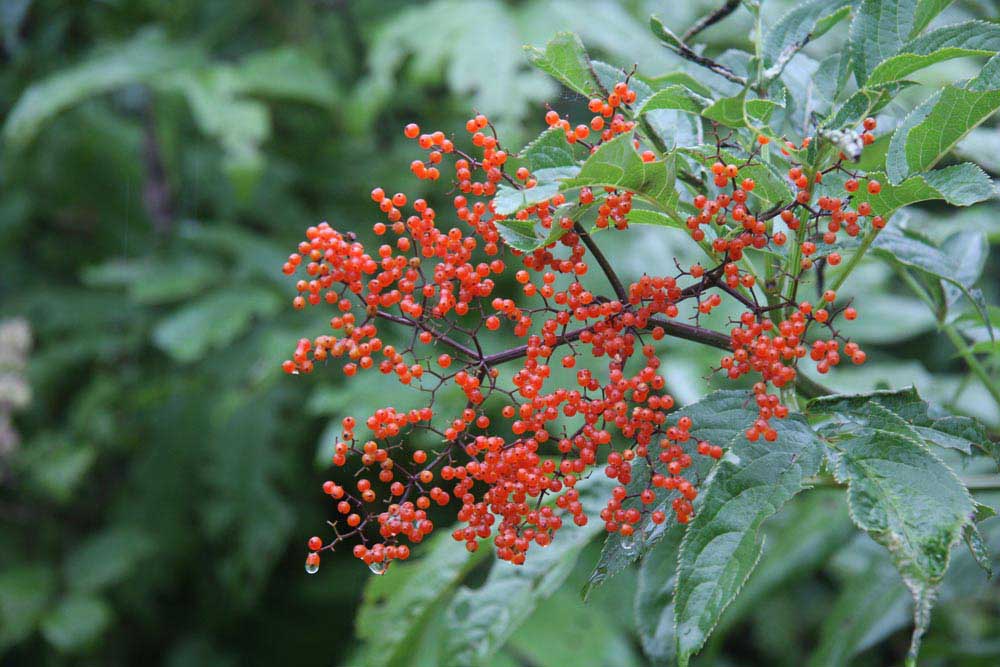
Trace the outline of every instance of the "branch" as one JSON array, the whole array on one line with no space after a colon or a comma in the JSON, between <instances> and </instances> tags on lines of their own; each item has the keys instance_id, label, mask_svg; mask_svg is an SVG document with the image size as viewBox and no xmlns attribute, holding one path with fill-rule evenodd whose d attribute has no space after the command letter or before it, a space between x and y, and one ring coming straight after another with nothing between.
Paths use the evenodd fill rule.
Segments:
<instances>
[{"instance_id":1,"label":"branch","mask_svg":"<svg viewBox=\"0 0 1000 667\"><path fill-rule=\"evenodd\" d=\"M741 0L727 0L724 5L713 12L703 17L699 20L686 31L681 38L682 41L686 42L704 30L727 17L737 9Z\"/></svg>"},{"instance_id":2,"label":"branch","mask_svg":"<svg viewBox=\"0 0 1000 667\"><path fill-rule=\"evenodd\" d=\"M621 281L603 253L595 243L589 234L577 221L574 225L574 229L600 266L602 270L608 279L618 299L624 304L628 302L628 295Z\"/></svg>"},{"instance_id":3,"label":"branch","mask_svg":"<svg viewBox=\"0 0 1000 667\"><path fill-rule=\"evenodd\" d=\"M469 357L470 359L479 361L483 359L479 353L447 336L448 335L441 334L426 327L420 322L394 315L385 311L379 310L377 316L388 321L413 328L417 328L431 333L435 339L440 341Z\"/></svg>"}]
</instances>

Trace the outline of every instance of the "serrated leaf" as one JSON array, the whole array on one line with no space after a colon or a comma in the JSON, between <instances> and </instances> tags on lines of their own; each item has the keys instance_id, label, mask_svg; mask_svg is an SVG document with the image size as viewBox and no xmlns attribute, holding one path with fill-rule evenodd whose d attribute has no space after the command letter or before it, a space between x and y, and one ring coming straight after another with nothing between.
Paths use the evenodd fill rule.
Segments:
<instances>
[{"instance_id":1,"label":"serrated leaf","mask_svg":"<svg viewBox=\"0 0 1000 667\"><path fill-rule=\"evenodd\" d=\"M723 446L744 432L757 416L748 408L749 394L744 391L716 391L701 400L683 407L671 414L671 420L686 416L692 419L691 433L693 441L703 440ZM657 527L647 515L638 525L636 533L640 538L635 539L633 548L623 548L620 535L616 533L610 534L605 541L599 561L591 575L583 592L584 598L594 588L621 571L640 557L657 543L674 523L673 519ZM645 487L649 476L649 467L643 462L637 462L633 468L633 479L628 488L630 495L638 494ZM702 479L710 473L714 460L700 456L694 456L694 473ZM655 509L668 509L671 498L661 498ZM694 502L696 510L702 500L700 495Z\"/></svg>"},{"instance_id":2,"label":"serrated leaf","mask_svg":"<svg viewBox=\"0 0 1000 667\"><path fill-rule=\"evenodd\" d=\"M546 45L544 51L530 46L524 47L528 60L537 68L549 74L575 92L588 97L595 95L599 90L592 71L588 55L580 39L576 34L568 32L558 32Z\"/></svg>"},{"instance_id":3,"label":"serrated leaf","mask_svg":"<svg viewBox=\"0 0 1000 667\"><path fill-rule=\"evenodd\" d=\"M762 52L765 67L770 67L781 58L783 54L808 40L814 40L826 32L849 14L852 0L809 0L798 5L786 13L765 33Z\"/></svg>"},{"instance_id":4,"label":"serrated leaf","mask_svg":"<svg viewBox=\"0 0 1000 667\"><path fill-rule=\"evenodd\" d=\"M671 217L657 211L646 209L632 209L628 215L628 222L631 224L641 224L671 227L677 229L686 229L686 227L679 219Z\"/></svg>"},{"instance_id":5,"label":"serrated leaf","mask_svg":"<svg viewBox=\"0 0 1000 667\"><path fill-rule=\"evenodd\" d=\"M734 96L720 98L702 111L702 116L728 127L739 128L747 126L744 117L744 105L746 101L746 89Z\"/></svg>"},{"instance_id":6,"label":"serrated leaf","mask_svg":"<svg viewBox=\"0 0 1000 667\"><path fill-rule=\"evenodd\" d=\"M991 555L989 548L975 522L969 522L964 529L963 536L973 558L976 562L986 573L988 578L992 578L993 574Z\"/></svg>"},{"instance_id":7,"label":"serrated leaf","mask_svg":"<svg viewBox=\"0 0 1000 667\"><path fill-rule=\"evenodd\" d=\"M676 591L674 595L678 664L684 667L692 655L702 647L724 611L740 591L759 559L762 547L757 536L762 523L803 488L806 478L816 473L824 455L817 436L801 417L790 416L771 423L779 435L774 442L750 442L740 433L729 444L727 453L700 490L704 498L682 541L678 561Z\"/></svg>"},{"instance_id":8,"label":"serrated leaf","mask_svg":"<svg viewBox=\"0 0 1000 667\"><path fill-rule=\"evenodd\" d=\"M842 424L852 423L858 426L869 426L872 405L877 405L897 415L914 429L923 440L932 444L970 454L973 446L996 457L996 446L991 442L984 426L973 418L943 414L935 410L921 398L915 387L911 386L904 389L875 391L859 394L848 394L817 398L809 402L806 410L811 414L820 414L832 416Z\"/></svg>"},{"instance_id":9,"label":"serrated leaf","mask_svg":"<svg viewBox=\"0 0 1000 667\"><path fill-rule=\"evenodd\" d=\"M370 578L366 586L362 605L358 613L356 624L358 637L368 641L366 664L376 667L390 664L410 651L414 640L428 619L428 613L451 592L474 565L490 555L490 549L483 548L472 554L452 538L450 531L442 530L420 551L419 560L394 564L384 575Z\"/></svg>"},{"instance_id":10,"label":"serrated leaf","mask_svg":"<svg viewBox=\"0 0 1000 667\"><path fill-rule=\"evenodd\" d=\"M844 101L824 124L825 128L837 130L856 127L865 118L873 114L874 110L885 104L891 96L890 90L884 89L873 90L867 89L862 89L857 91Z\"/></svg>"},{"instance_id":11,"label":"serrated leaf","mask_svg":"<svg viewBox=\"0 0 1000 667\"><path fill-rule=\"evenodd\" d=\"M672 664L676 657L676 640L674 630L674 617L673 594L676 581L675 577L677 556L685 526L674 522L666 532L664 538L643 557L639 571L637 588L634 601L634 611L635 623L644 653L659 664Z\"/></svg>"},{"instance_id":12,"label":"serrated leaf","mask_svg":"<svg viewBox=\"0 0 1000 667\"><path fill-rule=\"evenodd\" d=\"M848 500L855 523L889 550L895 565L914 598L914 629L909 656L915 662L921 638L930 620L930 612L939 585L947 568L951 549L961 536L964 525L971 520L974 507L968 492L954 473L921 442L898 431L866 428L827 443L834 452L834 476L842 483L848 483Z\"/></svg>"},{"instance_id":13,"label":"serrated leaf","mask_svg":"<svg viewBox=\"0 0 1000 667\"><path fill-rule=\"evenodd\" d=\"M891 2L880 0L864 0L857 12L851 26L850 35L850 45L853 69L859 85L864 87L870 73L881 63L899 53L903 46L923 30L933 18L953 0L895 0Z\"/></svg>"},{"instance_id":14,"label":"serrated leaf","mask_svg":"<svg viewBox=\"0 0 1000 667\"><path fill-rule=\"evenodd\" d=\"M917 107L900 123L892 137L886 159L886 171L891 182L896 185L912 174L923 172L932 167L943 157L967 134L1000 108L1000 55L996 55L988 61L978 76L964 84L950 85L935 93Z\"/></svg>"},{"instance_id":15,"label":"serrated leaf","mask_svg":"<svg viewBox=\"0 0 1000 667\"><path fill-rule=\"evenodd\" d=\"M210 350L224 346L247 330L254 316L273 314L280 306L280 301L272 291L259 288L248 287L241 289L228 289L216 291L189 303L179 310L159 321L153 331L153 340L157 346L179 361L188 362L199 359Z\"/></svg>"},{"instance_id":16,"label":"serrated leaf","mask_svg":"<svg viewBox=\"0 0 1000 667\"><path fill-rule=\"evenodd\" d=\"M482 663L500 648L515 630L533 611L539 600L551 596L570 574L580 553L586 545L603 527L600 521L591 520L585 527L567 526L558 533L550 545L533 550L522 566L496 560L484 584L474 589L463 587L458 590L448 607L443 619L450 629L446 664L456 667ZM595 515L606 502L613 485L605 476L595 476L578 484L580 499L588 515Z\"/></svg>"},{"instance_id":17,"label":"serrated leaf","mask_svg":"<svg viewBox=\"0 0 1000 667\"><path fill-rule=\"evenodd\" d=\"M674 109L694 114L699 114L708 106L711 101L686 87L681 85L671 85L657 91L650 96L637 108L636 113L641 114L660 109Z\"/></svg>"},{"instance_id":18,"label":"serrated leaf","mask_svg":"<svg viewBox=\"0 0 1000 667\"><path fill-rule=\"evenodd\" d=\"M499 186L493 200L494 211L499 215L510 215L524 208L550 199L562 190L573 186L565 185L565 182L578 174L581 169L576 166L561 166L540 169L532 174L537 182L533 188L516 188L505 183Z\"/></svg>"},{"instance_id":19,"label":"serrated leaf","mask_svg":"<svg viewBox=\"0 0 1000 667\"><path fill-rule=\"evenodd\" d=\"M707 98L712 96L712 91L692 75L682 71L671 72L655 77L646 80L653 90L658 90L673 85L681 85L702 96Z\"/></svg>"},{"instance_id":20,"label":"serrated leaf","mask_svg":"<svg viewBox=\"0 0 1000 667\"><path fill-rule=\"evenodd\" d=\"M575 177L562 181L562 189L569 189L587 186L609 186L628 190L636 195L669 211L673 209L677 196L674 186L676 170L673 154L666 159L649 162L644 162L633 145L633 137L629 134L624 134L600 146L584 163Z\"/></svg>"},{"instance_id":21,"label":"serrated leaf","mask_svg":"<svg viewBox=\"0 0 1000 667\"><path fill-rule=\"evenodd\" d=\"M880 181L882 187L878 194L870 194L866 188L860 188L855 194L855 201L860 202L867 201L871 203L873 214L882 216L887 219L898 209L914 203L933 200L943 200L954 206L967 206L987 200L994 196L994 186L990 178L976 165L969 163L961 163L913 176L895 185L887 181L884 174L877 172L870 172L869 178Z\"/></svg>"},{"instance_id":22,"label":"serrated leaf","mask_svg":"<svg viewBox=\"0 0 1000 667\"><path fill-rule=\"evenodd\" d=\"M739 179L752 178L756 185L750 193L751 198L760 208L768 208L779 203L787 203L793 200L794 196L786 180L777 170L766 163L758 162L753 164L740 167ZM692 149L682 151L695 158L707 167L716 161L719 151L715 146L700 146ZM724 149L721 154L724 161L728 164L739 164L740 160Z\"/></svg>"},{"instance_id":23,"label":"serrated leaf","mask_svg":"<svg viewBox=\"0 0 1000 667\"><path fill-rule=\"evenodd\" d=\"M901 53L878 64L870 74L867 85L873 87L899 80L916 71L950 59L972 56L993 56L1000 50L1000 25L983 21L970 21L941 28L920 36L901 47Z\"/></svg>"},{"instance_id":24,"label":"serrated leaf","mask_svg":"<svg viewBox=\"0 0 1000 667\"><path fill-rule=\"evenodd\" d=\"M560 127L550 127L519 151L517 157L526 161L530 170L533 172L545 169L568 167L574 166L577 162L574 144L569 144L566 140L566 134Z\"/></svg>"},{"instance_id":25,"label":"serrated leaf","mask_svg":"<svg viewBox=\"0 0 1000 667\"><path fill-rule=\"evenodd\" d=\"M83 61L35 83L28 88L10 111L3 128L3 137L12 147L19 148L29 143L45 123L62 111L88 98L106 93L129 84L149 81L159 74L198 63L203 57L200 51L189 45L181 45L170 42L161 30L142 30L130 40L95 51Z\"/></svg>"},{"instance_id":26,"label":"serrated leaf","mask_svg":"<svg viewBox=\"0 0 1000 667\"><path fill-rule=\"evenodd\" d=\"M958 271L954 274L955 281L970 288L980 279L989 254L990 247L986 234L979 230L959 231L948 237L941 245L941 252L953 262ZM962 296L962 290L947 282L945 288L946 303L950 306Z\"/></svg>"}]
</instances>

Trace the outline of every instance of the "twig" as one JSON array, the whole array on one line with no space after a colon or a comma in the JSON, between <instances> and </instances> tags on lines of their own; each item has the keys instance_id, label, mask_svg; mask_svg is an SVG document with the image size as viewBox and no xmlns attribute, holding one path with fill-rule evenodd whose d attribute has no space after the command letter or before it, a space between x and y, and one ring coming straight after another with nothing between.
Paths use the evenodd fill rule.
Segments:
<instances>
[{"instance_id":1,"label":"twig","mask_svg":"<svg viewBox=\"0 0 1000 667\"><path fill-rule=\"evenodd\" d=\"M735 11L740 4L740 0L727 0L724 5L713 12L703 17L688 29L681 38L685 43L702 31L727 17Z\"/></svg>"}]
</instances>

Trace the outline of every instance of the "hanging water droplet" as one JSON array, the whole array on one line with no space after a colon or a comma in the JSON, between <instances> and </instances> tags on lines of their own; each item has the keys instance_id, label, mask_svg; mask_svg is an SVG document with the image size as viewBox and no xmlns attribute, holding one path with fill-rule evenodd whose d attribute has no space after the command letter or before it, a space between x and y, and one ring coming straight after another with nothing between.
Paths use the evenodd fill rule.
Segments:
<instances>
[{"instance_id":1,"label":"hanging water droplet","mask_svg":"<svg viewBox=\"0 0 1000 667\"><path fill-rule=\"evenodd\" d=\"M305 570L307 574L314 574L318 572L320 565L320 556L314 552L308 555L305 562Z\"/></svg>"},{"instance_id":2,"label":"hanging water droplet","mask_svg":"<svg viewBox=\"0 0 1000 667\"><path fill-rule=\"evenodd\" d=\"M384 575L388 568L388 563L381 561L373 561L368 566L370 570L373 574L380 575Z\"/></svg>"},{"instance_id":3,"label":"hanging water droplet","mask_svg":"<svg viewBox=\"0 0 1000 667\"><path fill-rule=\"evenodd\" d=\"M636 542L635 538L633 534L627 535L621 535L620 540L620 546L622 550L626 553L631 553L635 550L636 546Z\"/></svg>"}]
</instances>

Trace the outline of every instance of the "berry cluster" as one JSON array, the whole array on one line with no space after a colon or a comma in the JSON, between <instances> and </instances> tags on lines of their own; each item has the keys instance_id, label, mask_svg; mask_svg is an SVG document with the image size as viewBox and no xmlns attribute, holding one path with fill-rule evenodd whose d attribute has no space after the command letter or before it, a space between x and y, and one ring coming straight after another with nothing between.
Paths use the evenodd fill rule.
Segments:
<instances>
[{"instance_id":1,"label":"berry cluster","mask_svg":"<svg viewBox=\"0 0 1000 667\"><path fill-rule=\"evenodd\" d=\"M355 537L354 555L379 574L434 530L428 510L456 503L459 525L451 534L473 552L481 539L492 537L499 558L520 565L531 547L548 545L565 522L587 524L577 485L597 469L617 483L600 516L607 531L629 539L645 522L665 523L669 506L678 523L692 520L698 480L690 471L695 456L722 458L722 447L693 437L690 417L671 418L674 400L666 389L655 344L670 334L731 348L719 367L733 381L752 372L759 419L747 428L748 439L778 437L768 420L787 416L789 409L769 387L780 390L795 381L797 362L808 353L821 374L839 363L841 351L862 364L865 354L831 328L835 314L854 319L854 308L833 309L834 292L823 294L823 308L793 301L799 277L818 260L833 265L840 261L835 251L817 257L814 236L832 245L841 228L854 237L871 206L823 196L814 205L810 185L819 183L793 164L788 174L798 192L793 200L766 211L755 210L751 196L757 184L739 172L754 163L771 139L761 136L738 164L722 151L729 138L717 137L717 155L706 171L716 191L695 193L686 227L712 258L709 269L698 264L669 275L647 275L627 286L618 277L590 233L608 227L627 229L634 193L609 187L581 188L521 209L513 217L556 232L551 243L527 252L505 245L500 232L505 218L492 202L500 186L529 190L538 183L527 167L503 149L489 118L479 114L466 123L475 155L464 152L442 132L423 133L413 122L403 130L427 155L411 163L410 171L420 179L440 180L445 155L454 156L454 226L444 225L428 202L375 188L370 197L384 218L371 227L375 238L386 239L371 252L355 236L324 223L311 228L283 267L285 274L306 273L297 283L293 307L332 305L331 333L300 341L283 368L288 373L307 373L336 358L347 377L374 369L428 395L428 405L406 412L387 405L364 418L370 437L359 436L357 419L345 417L332 461L335 466L359 466L350 484L323 484L341 517L332 540L310 539L307 572L319 569L319 552ZM643 147L630 109L637 96L627 79L587 104L594 118L578 126L549 109L545 122L564 131L566 141L593 149L629 132L637 150ZM793 233L802 258L788 295L776 293L766 306L758 302L759 279L744 258L744 249L784 246ZM700 327L697 319L722 304L725 295L747 308L728 337ZM466 405L455 414L437 414L435 397L446 384L460 388ZM442 442L436 451L411 450L407 442L422 433ZM489 351L500 330L524 341L520 346ZM647 484L633 489L633 466L640 460L651 469ZM521 291L518 297L498 295L497 284L511 276ZM830 335L807 344L807 332L812 324L827 327ZM695 325L677 321L683 302L692 302ZM611 288L595 288L589 270L594 263ZM568 206L594 214L590 232ZM856 175L848 172L847 193L858 189ZM639 153L645 162L657 159L650 148ZM843 155L828 171L845 171ZM868 181L868 192L878 192L878 182ZM799 149L788 141L785 154ZM777 324L769 315L785 313ZM817 228L828 217L826 232Z\"/></svg>"}]
</instances>

